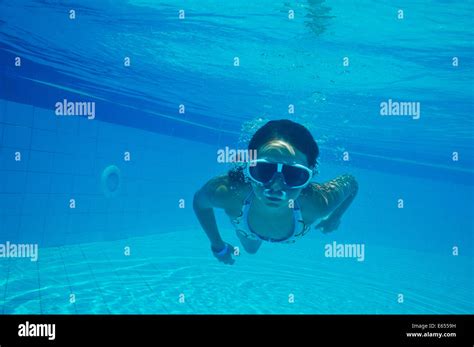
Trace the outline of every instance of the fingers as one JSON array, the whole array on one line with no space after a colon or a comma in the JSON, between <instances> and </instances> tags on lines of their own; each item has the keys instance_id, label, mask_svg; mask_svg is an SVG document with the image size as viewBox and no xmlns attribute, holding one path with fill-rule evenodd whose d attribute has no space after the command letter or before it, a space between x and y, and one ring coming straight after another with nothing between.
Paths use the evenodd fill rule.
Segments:
<instances>
[{"instance_id":1,"label":"fingers","mask_svg":"<svg viewBox=\"0 0 474 347\"><path fill-rule=\"evenodd\" d=\"M314 229L316 230L320 230L319 231L324 233L324 229L325 231L324 227L318 225L317 227L316 225Z\"/></svg>"},{"instance_id":2,"label":"fingers","mask_svg":"<svg viewBox=\"0 0 474 347\"><path fill-rule=\"evenodd\" d=\"M217 261L224 263L224 264L233 265L235 262L235 258L234 260L232 256L234 253L235 247L231 245L226 243L227 247L228 245L228 250L226 254L222 256L219 256L214 253L214 256L219 260Z\"/></svg>"},{"instance_id":3,"label":"fingers","mask_svg":"<svg viewBox=\"0 0 474 347\"><path fill-rule=\"evenodd\" d=\"M326 227L321 226L319 227L315 227L315 230L318 230L324 234L327 234L331 232L333 230L330 230Z\"/></svg>"},{"instance_id":4,"label":"fingers","mask_svg":"<svg viewBox=\"0 0 474 347\"><path fill-rule=\"evenodd\" d=\"M233 248L234 247L232 247L230 252L227 254L226 259L226 264L232 265L236 261L232 258Z\"/></svg>"},{"instance_id":5,"label":"fingers","mask_svg":"<svg viewBox=\"0 0 474 347\"><path fill-rule=\"evenodd\" d=\"M221 259L219 260L225 264L232 265L233 265L235 261L232 257L228 256L230 257L228 257Z\"/></svg>"},{"instance_id":6,"label":"fingers","mask_svg":"<svg viewBox=\"0 0 474 347\"><path fill-rule=\"evenodd\" d=\"M235 263L235 261L229 253L222 257L216 257L218 261L223 263L226 264L231 265Z\"/></svg>"}]
</instances>

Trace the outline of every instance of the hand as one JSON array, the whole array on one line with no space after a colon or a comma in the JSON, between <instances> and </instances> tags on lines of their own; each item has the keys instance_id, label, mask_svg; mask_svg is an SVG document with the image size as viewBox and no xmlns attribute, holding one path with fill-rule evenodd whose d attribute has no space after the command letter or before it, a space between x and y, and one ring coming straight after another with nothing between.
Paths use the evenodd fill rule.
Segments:
<instances>
[{"instance_id":1,"label":"hand","mask_svg":"<svg viewBox=\"0 0 474 347\"><path fill-rule=\"evenodd\" d=\"M335 230L339 227L340 223L340 219L338 218L332 218L330 217L322 221L317 225L315 227L316 229L320 228L323 233L327 233L331 232Z\"/></svg>"},{"instance_id":2,"label":"hand","mask_svg":"<svg viewBox=\"0 0 474 347\"><path fill-rule=\"evenodd\" d=\"M216 246L212 245L211 248L213 254L219 261L230 265L234 264L235 260L231 257L234 252L234 246L231 245L227 243L223 243L222 245Z\"/></svg>"}]
</instances>

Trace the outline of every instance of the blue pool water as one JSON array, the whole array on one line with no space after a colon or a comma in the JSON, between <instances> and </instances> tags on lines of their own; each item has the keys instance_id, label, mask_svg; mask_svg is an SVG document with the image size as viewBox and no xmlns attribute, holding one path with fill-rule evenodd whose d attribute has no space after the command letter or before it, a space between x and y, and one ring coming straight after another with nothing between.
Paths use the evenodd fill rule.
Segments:
<instances>
[{"instance_id":1,"label":"blue pool water","mask_svg":"<svg viewBox=\"0 0 474 347\"><path fill-rule=\"evenodd\" d=\"M38 259L0 257L0 310L3 314L38 313L405 313L474 313L473 240L474 172L473 1L401 1L396 4L377 1L240 1L228 4L216 1L82 1L78 2L2 0L0 8L0 244L38 244ZM267 120L289 118L308 127L321 147L320 174L314 180L321 183L348 172L356 177L360 190L337 231L325 235L315 230L293 245L264 244L255 256L242 252L232 267L217 262L209 250L209 243L192 210L193 195L207 180L228 170L230 165L216 162L216 151L225 148L245 148L249 136ZM95 102L95 118L55 115L55 104L64 100ZM364 244L365 260L325 257L325 244ZM389 100L421 104L419 116L381 116L380 104ZM222 210L215 213L223 240L241 246ZM344 151L351 157L343 161Z\"/></svg>"}]
</instances>

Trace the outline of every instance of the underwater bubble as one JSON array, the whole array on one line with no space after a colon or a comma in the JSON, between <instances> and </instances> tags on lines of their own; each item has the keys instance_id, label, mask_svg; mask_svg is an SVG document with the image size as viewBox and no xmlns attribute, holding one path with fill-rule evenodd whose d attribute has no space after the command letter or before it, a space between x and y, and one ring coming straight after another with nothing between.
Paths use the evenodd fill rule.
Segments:
<instances>
[{"instance_id":1,"label":"underwater bubble","mask_svg":"<svg viewBox=\"0 0 474 347\"><path fill-rule=\"evenodd\" d=\"M250 141L250 140L257 130L269 121L271 120L265 116L262 117L257 117L253 119L247 121L242 124L240 136L238 141L239 145L243 145L247 146Z\"/></svg>"},{"instance_id":2,"label":"underwater bubble","mask_svg":"<svg viewBox=\"0 0 474 347\"><path fill-rule=\"evenodd\" d=\"M313 103L322 104L320 103L325 103L327 100L326 95L321 92L317 91L316 91L312 93L312 95Z\"/></svg>"}]
</instances>

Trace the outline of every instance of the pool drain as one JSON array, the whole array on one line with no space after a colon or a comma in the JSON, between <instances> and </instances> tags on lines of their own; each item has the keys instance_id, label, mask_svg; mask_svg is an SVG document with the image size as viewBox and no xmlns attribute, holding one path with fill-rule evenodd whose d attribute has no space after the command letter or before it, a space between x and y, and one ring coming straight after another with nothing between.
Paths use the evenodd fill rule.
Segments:
<instances>
[{"instance_id":1,"label":"pool drain","mask_svg":"<svg viewBox=\"0 0 474 347\"><path fill-rule=\"evenodd\" d=\"M104 194L108 197L113 197L118 195L120 191L121 183L121 175L120 171L116 165L110 165L103 170L101 177L101 187Z\"/></svg>"}]
</instances>

